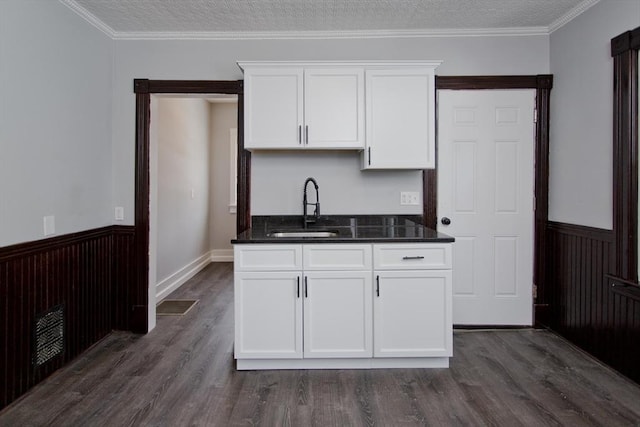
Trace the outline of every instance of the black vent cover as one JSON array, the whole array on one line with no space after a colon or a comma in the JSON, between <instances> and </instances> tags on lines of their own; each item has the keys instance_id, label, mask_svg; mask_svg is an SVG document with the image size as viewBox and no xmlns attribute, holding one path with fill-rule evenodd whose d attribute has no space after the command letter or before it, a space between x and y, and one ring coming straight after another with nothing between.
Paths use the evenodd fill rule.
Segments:
<instances>
[{"instance_id":1,"label":"black vent cover","mask_svg":"<svg viewBox=\"0 0 640 427\"><path fill-rule=\"evenodd\" d=\"M34 332L34 353L33 364L37 367L64 353L64 306L60 304L36 316Z\"/></svg>"}]
</instances>

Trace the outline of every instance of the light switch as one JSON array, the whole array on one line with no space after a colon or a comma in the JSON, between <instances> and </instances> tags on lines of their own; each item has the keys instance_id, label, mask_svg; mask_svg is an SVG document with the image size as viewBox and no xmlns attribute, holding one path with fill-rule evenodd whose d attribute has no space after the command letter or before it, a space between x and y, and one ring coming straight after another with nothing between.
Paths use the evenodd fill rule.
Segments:
<instances>
[{"instance_id":1,"label":"light switch","mask_svg":"<svg viewBox=\"0 0 640 427\"><path fill-rule=\"evenodd\" d=\"M192 188L191 191L191 199L195 199L195 189Z\"/></svg>"},{"instance_id":2,"label":"light switch","mask_svg":"<svg viewBox=\"0 0 640 427\"><path fill-rule=\"evenodd\" d=\"M122 207L115 207L115 220L121 221L124 220L124 208Z\"/></svg>"},{"instance_id":3,"label":"light switch","mask_svg":"<svg viewBox=\"0 0 640 427\"><path fill-rule=\"evenodd\" d=\"M55 217L53 216L46 216L43 218L44 232L44 236L47 236L55 234Z\"/></svg>"}]
</instances>

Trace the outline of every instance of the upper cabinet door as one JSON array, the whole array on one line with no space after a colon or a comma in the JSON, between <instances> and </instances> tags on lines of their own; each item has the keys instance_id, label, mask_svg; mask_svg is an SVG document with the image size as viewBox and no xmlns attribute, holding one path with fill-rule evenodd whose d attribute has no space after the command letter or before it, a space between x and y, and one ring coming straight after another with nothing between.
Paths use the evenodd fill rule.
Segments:
<instances>
[{"instance_id":1,"label":"upper cabinet door","mask_svg":"<svg viewBox=\"0 0 640 427\"><path fill-rule=\"evenodd\" d=\"M244 71L244 79L245 102L244 107L245 132L244 147L248 149L294 149L303 147L303 72L303 68L251 68Z\"/></svg>"},{"instance_id":2,"label":"upper cabinet door","mask_svg":"<svg viewBox=\"0 0 640 427\"><path fill-rule=\"evenodd\" d=\"M307 68L304 75L305 83L305 95L304 99L305 111L304 142L307 149L364 149L364 105L365 101L364 90L364 70L360 68Z\"/></svg>"},{"instance_id":3,"label":"upper cabinet door","mask_svg":"<svg viewBox=\"0 0 640 427\"><path fill-rule=\"evenodd\" d=\"M393 68L385 69L366 70L366 132L367 146L363 156L363 169L422 169L435 167L435 97L434 68Z\"/></svg>"}]
</instances>

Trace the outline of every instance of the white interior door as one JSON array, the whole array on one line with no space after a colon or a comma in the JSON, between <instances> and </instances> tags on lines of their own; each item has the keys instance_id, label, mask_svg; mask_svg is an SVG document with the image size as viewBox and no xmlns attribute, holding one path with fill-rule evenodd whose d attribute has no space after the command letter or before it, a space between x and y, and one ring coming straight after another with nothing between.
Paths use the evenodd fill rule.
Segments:
<instances>
[{"instance_id":1,"label":"white interior door","mask_svg":"<svg viewBox=\"0 0 640 427\"><path fill-rule=\"evenodd\" d=\"M453 265L453 323L459 325L531 325L533 318L532 283L533 279L534 181L534 114L535 92L531 90L474 90L464 91L440 90L438 96L439 119L438 148L438 230L455 237Z\"/></svg>"}]
</instances>

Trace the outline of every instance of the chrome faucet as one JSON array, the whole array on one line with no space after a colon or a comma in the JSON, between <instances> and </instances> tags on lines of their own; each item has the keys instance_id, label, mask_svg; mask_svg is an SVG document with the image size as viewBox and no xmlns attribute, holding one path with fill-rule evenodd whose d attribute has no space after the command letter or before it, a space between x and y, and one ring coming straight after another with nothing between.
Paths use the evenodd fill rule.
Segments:
<instances>
[{"instance_id":1,"label":"chrome faucet","mask_svg":"<svg viewBox=\"0 0 640 427\"><path fill-rule=\"evenodd\" d=\"M318 185L315 179L311 177L306 179L304 186L303 201L303 227L307 228L308 224L314 224L320 215L319 189ZM316 203L309 203L307 197L307 186L309 182L312 182L315 188L316 194ZM314 205L315 208L312 219L308 217L307 210L308 205Z\"/></svg>"}]
</instances>

